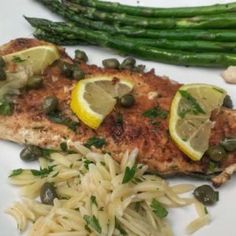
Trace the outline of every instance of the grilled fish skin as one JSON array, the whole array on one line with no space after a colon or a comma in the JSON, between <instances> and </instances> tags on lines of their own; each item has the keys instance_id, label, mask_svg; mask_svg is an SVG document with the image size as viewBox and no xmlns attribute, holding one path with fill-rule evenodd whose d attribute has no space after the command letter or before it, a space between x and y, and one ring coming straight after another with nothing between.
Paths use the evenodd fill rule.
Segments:
<instances>
[{"instance_id":1,"label":"grilled fish skin","mask_svg":"<svg viewBox=\"0 0 236 236\"><path fill-rule=\"evenodd\" d=\"M169 111L172 100L176 92L181 85L164 77L156 76L153 70L146 73L139 73L126 70L103 69L93 65L88 65L81 62L79 66L84 71L88 78L93 76L108 75L117 78L127 78L134 81L135 85L133 93L135 97L136 101L135 105L128 109L117 106L115 110L105 119L103 123L96 131L89 128L81 122L79 124L75 132L64 125L54 123L48 119L46 115L42 112L41 105L44 98L52 95L57 97L59 101L59 109L65 115L73 120L78 121L70 109L70 94L76 82L68 79L62 74L57 62L44 71L43 78L43 85L40 89L27 90L15 98L15 106L13 115L9 116L0 116L0 139L7 140L22 144L30 144L39 146L43 148L59 149L61 143L67 140L84 143L93 136L102 137L106 140L107 145L101 150L109 152L119 161L122 153L127 150L131 150L136 147L139 149L139 162L143 163L148 165L150 171L162 175L175 175L180 174L202 176L209 178L225 170L236 163L236 152L230 153L228 158L222 161L217 169L209 171L209 160L204 156L201 161L192 161L181 152L176 146L172 140L168 132L168 117L164 119L158 117L155 124L148 118L143 116L143 112L154 107L160 107L164 110ZM231 137L236 135L236 112L228 109L222 109L214 113L211 118L214 122L214 127L211 132L210 145L216 145L225 137ZM0 55L3 55L46 43L33 39L26 39L22 38L14 40L0 48ZM63 49L60 49L61 59L69 63L73 63L72 59L67 56ZM218 186L225 182L227 178L212 178ZM122 124L117 122L116 119L118 114L123 116L123 120Z\"/></svg>"}]
</instances>

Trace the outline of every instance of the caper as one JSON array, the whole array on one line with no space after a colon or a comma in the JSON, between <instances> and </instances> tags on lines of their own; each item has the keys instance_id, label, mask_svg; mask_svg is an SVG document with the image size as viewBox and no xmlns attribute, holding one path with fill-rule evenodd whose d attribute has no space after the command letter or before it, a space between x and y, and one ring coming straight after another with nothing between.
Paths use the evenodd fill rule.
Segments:
<instances>
[{"instance_id":1,"label":"caper","mask_svg":"<svg viewBox=\"0 0 236 236\"><path fill-rule=\"evenodd\" d=\"M57 109L58 105L58 101L57 97L53 96L49 96L45 98L42 105L42 109L44 113L48 114L55 111Z\"/></svg>"},{"instance_id":2,"label":"caper","mask_svg":"<svg viewBox=\"0 0 236 236\"><path fill-rule=\"evenodd\" d=\"M212 205L219 200L219 192L214 190L211 186L207 185L203 185L198 187L194 190L193 194L197 200L204 204L205 205Z\"/></svg>"},{"instance_id":3,"label":"caper","mask_svg":"<svg viewBox=\"0 0 236 236\"><path fill-rule=\"evenodd\" d=\"M120 66L120 69L129 69L129 70L133 69L136 63L136 60L132 57L128 57L124 59Z\"/></svg>"},{"instance_id":4,"label":"caper","mask_svg":"<svg viewBox=\"0 0 236 236\"><path fill-rule=\"evenodd\" d=\"M5 71L1 66L0 69L0 81L3 81L7 79L7 76Z\"/></svg>"},{"instance_id":5,"label":"caper","mask_svg":"<svg viewBox=\"0 0 236 236\"><path fill-rule=\"evenodd\" d=\"M83 71L76 67L75 66L73 73L73 78L76 80L80 80L84 78L85 76L84 72Z\"/></svg>"},{"instance_id":6,"label":"caper","mask_svg":"<svg viewBox=\"0 0 236 236\"><path fill-rule=\"evenodd\" d=\"M138 72L139 73L143 73L145 69L145 65L139 64L141 65L137 65L134 69L134 71Z\"/></svg>"},{"instance_id":7,"label":"caper","mask_svg":"<svg viewBox=\"0 0 236 236\"><path fill-rule=\"evenodd\" d=\"M233 103L231 97L228 95L226 95L224 99L223 104L222 106L228 108L232 109L233 107Z\"/></svg>"},{"instance_id":8,"label":"caper","mask_svg":"<svg viewBox=\"0 0 236 236\"><path fill-rule=\"evenodd\" d=\"M61 70L62 74L68 78L72 78L73 76L73 70L74 68L72 64L65 62L61 62L60 65Z\"/></svg>"},{"instance_id":9,"label":"caper","mask_svg":"<svg viewBox=\"0 0 236 236\"><path fill-rule=\"evenodd\" d=\"M221 143L221 144L224 148L226 151L231 152L236 151L236 138L228 138L224 139Z\"/></svg>"},{"instance_id":10,"label":"caper","mask_svg":"<svg viewBox=\"0 0 236 236\"><path fill-rule=\"evenodd\" d=\"M220 145L217 145L209 147L207 151L206 152L206 153L211 160L217 162L221 161L223 159L227 156L227 154L223 147Z\"/></svg>"},{"instance_id":11,"label":"caper","mask_svg":"<svg viewBox=\"0 0 236 236\"><path fill-rule=\"evenodd\" d=\"M41 87L42 85L43 80L42 80L41 76L39 76L35 75L35 76L30 77L27 82L27 88L32 89L36 89Z\"/></svg>"},{"instance_id":12,"label":"caper","mask_svg":"<svg viewBox=\"0 0 236 236\"><path fill-rule=\"evenodd\" d=\"M23 150L22 150L20 154L20 158L24 161L28 162L37 160L38 158L42 156L42 151L39 147L31 145L26 146Z\"/></svg>"},{"instance_id":13,"label":"caper","mask_svg":"<svg viewBox=\"0 0 236 236\"><path fill-rule=\"evenodd\" d=\"M40 198L42 203L49 205L53 205L53 200L58 197L57 196L56 190L53 184L51 183L46 182L41 188L40 193Z\"/></svg>"},{"instance_id":14,"label":"caper","mask_svg":"<svg viewBox=\"0 0 236 236\"><path fill-rule=\"evenodd\" d=\"M3 57L0 56L0 67L3 68L6 64L5 59L4 61Z\"/></svg>"},{"instance_id":15,"label":"caper","mask_svg":"<svg viewBox=\"0 0 236 236\"><path fill-rule=\"evenodd\" d=\"M123 96L120 98L120 105L126 108L128 108L134 105L135 101L134 96L131 94L127 94Z\"/></svg>"},{"instance_id":16,"label":"caper","mask_svg":"<svg viewBox=\"0 0 236 236\"><path fill-rule=\"evenodd\" d=\"M82 60L80 61L87 62L88 60L88 58L85 52L77 49L76 51L75 49L75 59Z\"/></svg>"},{"instance_id":17,"label":"caper","mask_svg":"<svg viewBox=\"0 0 236 236\"><path fill-rule=\"evenodd\" d=\"M118 60L114 58L109 58L111 59L106 59L102 61L103 66L106 68L113 69L118 69L120 65L120 64Z\"/></svg>"}]
</instances>

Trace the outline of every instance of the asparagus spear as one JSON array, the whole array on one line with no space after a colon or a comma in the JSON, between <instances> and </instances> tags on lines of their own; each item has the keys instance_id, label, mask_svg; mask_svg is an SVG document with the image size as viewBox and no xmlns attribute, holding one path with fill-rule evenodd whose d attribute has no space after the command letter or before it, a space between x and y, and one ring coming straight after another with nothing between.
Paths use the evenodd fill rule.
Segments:
<instances>
[{"instance_id":1,"label":"asparagus spear","mask_svg":"<svg viewBox=\"0 0 236 236\"><path fill-rule=\"evenodd\" d=\"M139 16L158 17L188 17L202 15L214 15L231 12L236 12L236 3L217 4L208 6L192 7L167 8L160 8L144 7L124 5L116 2L108 2L92 0L68 0L71 2L77 3L86 6L93 7L97 9L109 12L125 13L127 14Z\"/></svg>"},{"instance_id":2,"label":"asparagus spear","mask_svg":"<svg viewBox=\"0 0 236 236\"><path fill-rule=\"evenodd\" d=\"M236 43L225 42L191 41L183 41L163 39L156 40L141 38L128 38L124 36L117 36L117 39L121 40L134 40L136 44L141 46L144 45L149 46L166 49L184 50L196 52L207 52L205 51L214 52L236 52ZM72 32L72 33L67 32L58 36L57 32L49 32L45 25L40 26L44 29L39 29L34 32L34 36L39 39L46 40L59 45L66 45L87 44L81 40L78 40L78 36ZM34 18L27 18L30 23L36 27L40 27L39 22L38 24L34 23ZM58 23L58 25L69 27L73 27L76 31L76 26L65 24Z\"/></svg>"},{"instance_id":3,"label":"asparagus spear","mask_svg":"<svg viewBox=\"0 0 236 236\"><path fill-rule=\"evenodd\" d=\"M156 38L176 39L181 40L206 40L227 41L231 41L236 42L236 30L194 30L182 29L162 30L142 29L134 27L121 27L117 25L109 25L103 22L98 21L94 21L81 17L61 4L58 0L36 0L42 3L54 12L62 16L70 21L76 22L80 26L87 27L92 29L105 31L114 34L122 34L135 37Z\"/></svg>"},{"instance_id":4,"label":"asparagus spear","mask_svg":"<svg viewBox=\"0 0 236 236\"><path fill-rule=\"evenodd\" d=\"M236 24L236 16L231 14L227 15L228 14L218 15L214 15L210 17L206 16L198 16L190 18L175 18L171 17L167 18L150 18L137 16L133 16L121 13L114 13L99 11L94 8L84 6L77 4L70 3L64 0L66 6L71 10L88 18L94 20L98 20L132 26L145 28L162 29L186 28L189 29L216 29L235 28Z\"/></svg>"},{"instance_id":5,"label":"asparagus spear","mask_svg":"<svg viewBox=\"0 0 236 236\"><path fill-rule=\"evenodd\" d=\"M120 40L119 37L113 36L105 32L100 32L79 27L73 28L71 24L64 24L64 25L52 22L47 20L36 18L27 18L30 24L36 27L44 29L44 28L53 33L65 35L69 33L77 35L78 39L102 46L112 48L122 53L128 53L141 58L156 61L172 64L211 67L225 67L231 65L236 65L236 54L228 53L196 53L186 52L175 50L162 49L154 47L136 44L135 40L127 39Z\"/></svg>"}]
</instances>

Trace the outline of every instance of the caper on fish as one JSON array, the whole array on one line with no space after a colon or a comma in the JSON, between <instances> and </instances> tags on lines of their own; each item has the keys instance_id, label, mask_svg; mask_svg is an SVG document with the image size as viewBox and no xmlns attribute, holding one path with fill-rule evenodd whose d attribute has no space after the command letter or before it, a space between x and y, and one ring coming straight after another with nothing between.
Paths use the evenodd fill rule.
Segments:
<instances>
[{"instance_id":1,"label":"caper on fish","mask_svg":"<svg viewBox=\"0 0 236 236\"><path fill-rule=\"evenodd\" d=\"M133 69L136 63L136 60L132 57L128 57L124 59L120 66L120 69Z\"/></svg>"},{"instance_id":2,"label":"caper on fish","mask_svg":"<svg viewBox=\"0 0 236 236\"><path fill-rule=\"evenodd\" d=\"M135 101L135 99L133 95L131 94L127 94L123 96L120 98L120 105L126 108L128 108L134 105Z\"/></svg>"},{"instance_id":3,"label":"caper on fish","mask_svg":"<svg viewBox=\"0 0 236 236\"><path fill-rule=\"evenodd\" d=\"M217 146L213 146L209 147L207 151L206 152L206 153L211 160L217 162L218 162L225 158L226 156L227 158L227 154L224 148L220 145L215 145Z\"/></svg>"},{"instance_id":4,"label":"caper on fish","mask_svg":"<svg viewBox=\"0 0 236 236\"><path fill-rule=\"evenodd\" d=\"M74 65L71 64L66 62L61 62L60 65L61 70L62 74L68 78L72 78L73 76Z\"/></svg>"},{"instance_id":5,"label":"caper on fish","mask_svg":"<svg viewBox=\"0 0 236 236\"><path fill-rule=\"evenodd\" d=\"M36 75L31 77L30 77L27 82L27 88L32 89L36 89L41 87L42 85L42 83L43 81L41 76Z\"/></svg>"},{"instance_id":6,"label":"caper on fish","mask_svg":"<svg viewBox=\"0 0 236 236\"><path fill-rule=\"evenodd\" d=\"M226 151L231 152L236 151L236 137L234 138L227 138L222 141L221 144L224 148Z\"/></svg>"},{"instance_id":7,"label":"caper on fish","mask_svg":"<svg viewBox=\"0 0 236 236\"><path fill-rule=\"evenodd\" d=\"M20 154L20 158L24 161L28 162L37 160L38 158L42 156L42 150L38 147L33 145L29 145L27 146L22 150Z\"/></svg>"},{"instance_id":8,"label":"caper on fish","mask_svg":"<svg viewBox=\"0 0 236 236\"><path fill-rule=\"evenodd\" d=\"M207 185L203 185L198 187L194 190L193 194L197 200L204 204L205 205L212 205L218 201L219 199L219 192L214 190L211 186Z\"/></svg>"},{"instance_id":9,"label":"caper on fish","mask_svg":"<svg viewBox=\"0 0 236 236\"><path fill-rule=\"evenodd\" d=\"M82 70L77 67L75 67L73 71L73 78L76 80L80 80L84 78L85 76L84 72Z\"/></svg>"},{"instance_id":10,"label":"caper on fish","mask_svg":"<svg viewBox=\"0 0 236 236\"><path fill-rule=\"evenodd\" d=\"M5 59L4 61L3 57L0 56L0 67L3 68L6 64Z\"/></svg>"},{"instance_id":11,"label":"caper on fish","mask_svg":"<svg viewBox=\"0 0 236 236\"><path fill-rule=\"evenodd\" d=\"M5 71L1 66L0 69L0 81L3 81L7 79L7 76Z\"/></svg>"},{"instance_id":12,"label":"caper on fish","mask_svg":"<svg viewBox=\"0 0 236 236\"><path fill-rule=\"evenodd\" d=\"M57 109L58 105L58 101L57 97L53 96L49 96L45 98L42 105L42 109L44 113L48 114L55 111Z\"/></svg>"},{"instance_id":13,"label":"caper on fish","mask_svg":"<svg viewBox=\"0 0 236 236\"><path fill-rule=\"evenodd\" d=\"M120 64L118 60L114 58L109 58L111 59L106 59L102 61L103 66L106 68L113 69L118 69L120 65Z\"/></svg>"},{"instance_id":14,"label":"caper on fish","mask_svg":"<svg viewBox=\"0 0 236 236\"><path fill-rule=\"evenodd\" d=\"M224 99L223 104L222 106L228 108L232 109L233 107L233 103L231 97L228 95L226 95Z\"/></svg>"},{"instance_id":15,"label":"caper on fish","mask_svg":"<svg viewBox=\"0 0 236 236\"><path fill-rule=\"evenodd\" d=\"M42 203L49 205L53 205L53 202L56 197L57 199L57 195L56 190L53 184L51 183L46 182L41 188L40 193L40 199Z\"/></svg>"},{"instance_id":16,"label":"caper on fish","mask_svg":"<svg viewBox=\"0 0 236 236\"><path fill-rule=\"evenodd\" d=\"M88 60L88 58L85 52L78 49L76 50L75 51L75 59L82 60L80 61L87 62Z\"/></svg>"}]
</instances>

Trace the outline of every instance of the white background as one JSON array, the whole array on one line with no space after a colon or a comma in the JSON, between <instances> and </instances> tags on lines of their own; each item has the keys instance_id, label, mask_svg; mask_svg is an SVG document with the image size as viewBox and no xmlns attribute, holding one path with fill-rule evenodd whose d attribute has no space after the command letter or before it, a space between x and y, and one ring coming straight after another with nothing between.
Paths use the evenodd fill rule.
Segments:
<instances>
[{"instance_id":1,"label":"white background","mask_svg":"<svg viewBox=\"0 0 236 236\"><path fill-rule=\"evenodd\" d=\"M54 20L60 19L39 4L33 0L7 0L9 1L0 0L0 44L5 43L12 39L19 37L32 37L32 29L24 19L22 15L38 17L42 17ZM25 167L30 168L31 165L23 163L19 158L20 147L16 144L0 141L0 236L17 236L22 234L16 228L15 221L3 212L9 206L12 201L19 199L18 189L11 186L8 183L7 177L11 169ZM236 230L235 222L236 216L236 195L235 176L231 181L219 189L220 193L220 200L215 207L209 207L209 211L212 216L212 223L199 231L193 236L208 236L212 235L217 236L236 236ZM236 86L225 84L219 75L223 70L213 69L187 68L186 67L167 65L139 60L138 62L147 65L147 69L155 68L157 75L167 75L171 78L182 83L202 82L214 84L222 87L226 89L232 97L236 106ZM176 236L185 236L184 227L196 216L193 210L189 208L183 208L185 209L171 210L169 214L169 219L173 227ZM231 1L197 0L144 0L140 0L138 5L162 6L166 7L173 6L181 6L208 5L214 3L223 3ZM89 63L101 65L102 59L109 57L115 57L123 59L110 50L93 47L79 47L86 50L90 60ZM171 183L189 182L199 184L203 182L185 178L170 180ZM123 0L122 2L128 4L137 4L138 0ZM66 50L72 55L75 48L71 47Z\"/></svg>"}]
</instances>

